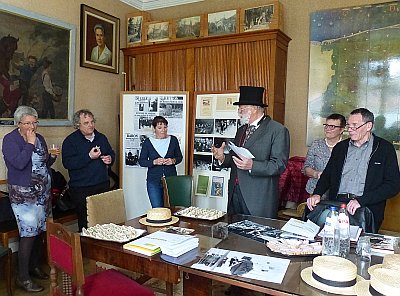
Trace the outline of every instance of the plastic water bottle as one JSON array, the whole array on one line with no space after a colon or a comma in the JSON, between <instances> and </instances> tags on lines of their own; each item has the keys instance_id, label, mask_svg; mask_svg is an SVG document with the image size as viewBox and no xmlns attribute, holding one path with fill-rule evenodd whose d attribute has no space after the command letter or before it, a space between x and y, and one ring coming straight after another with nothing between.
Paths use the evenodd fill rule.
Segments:
<instances>
[{"instance_id":1,"label":"plastic water bottle","mask_svg":"<svg viewBox=\"0 0 400 296\"><path fill-rule=\"evenodd\" d=\"M348 206L345 204L341 204L338 216L339 228L340 235L339 236L340 241L339 246L339 256L346 258L349 254L350 248L350 229L349 218L348 213L346 207Z\"/></svg>"},{"instance_id":2,"label":"plastic water bottle","mask_svg":"<svg viewBox=\"0 0 400 296\"><path fill-rule=\"evenodd\" d=\"M338 215L337 208L333 206L329 207L329 212L326 218L324 229L322 255L330 255L339 256L339 234Z\"/></svg>"}]
</instances>

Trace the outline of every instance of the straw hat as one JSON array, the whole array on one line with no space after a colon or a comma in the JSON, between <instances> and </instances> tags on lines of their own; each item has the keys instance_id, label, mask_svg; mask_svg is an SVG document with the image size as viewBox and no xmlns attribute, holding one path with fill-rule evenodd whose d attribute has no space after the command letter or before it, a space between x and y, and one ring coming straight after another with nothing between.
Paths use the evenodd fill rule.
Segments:
<instances>
[{"instance_id":1,"label":"straw hat","mask_svg":"<svg viewBox=\"0 0 400 296\"><path fill-rule=\"evenodd\" d=\"M371 274L375 269L379 268L383 268L400 271L400 254L389 254L384 256L382 264L377 264L372 266L368 268L368 273Z\"/></svg>"},{"instance_id":2,"label":"straw hat","mask_svg":"<svg viewBox=\"0 0 400 296\"><path fill-rule=\"evenodd\" d=\"M312 267L309 267L302 270L301 277L307 284L321 290L331 293L346 295L355 295L354 287L357 282L363 280L363 278L357 275L357 269L356 265L347 259L335 256L319 256L314 258Z\"/></svg>"},{"instance_id":3,"label":"straw hat","mask_svg":"<svg viewBox=\"0 0 400 296\"><path fill-rule=\"evenodd\" d=\"M356 285L355 290L357 296L363 296L382 295L389 296L396 295L400 295L400 274L395 272L392 270L384 268L377 268L372 271L371 275L371 279L367 281L358 282Z\"/></svg>"},{"instance_id":4,"label":"straw hat","mask_svg":"<svg viewBox=\"0 0 400 296\"><path fill-rule=\"evenodd\" d=\"M149 226L165 226L173 224L179 221L179 218L175 217L176 216L171 216L171 212L170 209L166 208L152 208L147 212L147 216L145 218L141 218L139 221L141 224Z\"/></svg>"}]
</instances>

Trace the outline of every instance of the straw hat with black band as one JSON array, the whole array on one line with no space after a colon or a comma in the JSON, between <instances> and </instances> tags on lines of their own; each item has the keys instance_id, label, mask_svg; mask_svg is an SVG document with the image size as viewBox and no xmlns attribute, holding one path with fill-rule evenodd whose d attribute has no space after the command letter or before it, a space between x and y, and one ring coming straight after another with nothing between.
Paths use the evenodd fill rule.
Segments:
<instances>
[{"instance_id":1,"label":"straw hat with black band","mask_svg":"<svg viewBox=\"0 0 400 296\"><path fill-rule=\"evenodd\" d=\"M152 208L147 212L147 216L144 218L142 218L138 221L142 224L148 226L154 226L158 227L165 226L177 223L179 220L179 218L171 215L171 213L170 209L166 208Z\"/></svg>"},{"instance_id":2,"label":"straw hat with black band","mask_svg":"<svg viewBox=\"0 0 400 296\"><path fill-rule=\"evenodd\" d=\"M301 273L301 278L309 285L320 290L341 295L355 295L355 291L354 288L357 282L365 279L357 275L357 269L356 265L347 259L335 256L319 256L314 258L312 267L305 268Z\"/></svg>"},{"instance_id":3,"label":"straw hat with black band","mask_svg":"<svg viewBox=\"0 0 400 296\"><path fill-rule=\"evenodd\" d=\"M372 271L370 279L371 280L358 282L355 287L355 291L357 296L395 296L400 295L400 276L399 272L392 270L384 268L377 268Z\"/></svg>"},{"instance_id":4,"label":"straw hat with black band","mask_svg":"<svg viewBox=\"0 0 400 296\"><path fill-rule=\"evenodd\" d=\"M392 270L397 270L395 271L400 272L400 254L388 254L384 256L382 264L377 264L373 265L368 268L368 273L371 274L375 269L380 268L384 268Z\"/></svg>"}]
</instances>

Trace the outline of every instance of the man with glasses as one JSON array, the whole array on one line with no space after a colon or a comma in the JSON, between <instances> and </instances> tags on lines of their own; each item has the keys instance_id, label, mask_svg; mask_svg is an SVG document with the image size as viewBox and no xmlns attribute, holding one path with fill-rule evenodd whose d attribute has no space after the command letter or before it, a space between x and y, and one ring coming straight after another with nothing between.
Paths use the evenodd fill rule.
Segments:
<instances>
[{"instance_id":1,"label":"man with glasses","mask_svg":"<svg viewBox=\"0 0 400 296\"><path fill-rule=\"evenodd\" d=\"M76 112L73 117L73 124L76 130L65 139L62 145L62 161L64 166L68 171L70 179L69 186L71 197L76 206L76 210L78 217L78 222L79 232L83 227L87 228L87 216L86 197L92 195L107 192L110 188L110 183L108 173L108 167L112 165L115 160L115 154L106 136L95 129L95 119L93 113L85 108Z\"/></svg>"},{"instance_id":2,"label":"man with glasses","mask_svg":"<svg viewBox=\"0 0 400 296\"><path fill-rule=\"evenodd\" d=\"M377 232L383 221L386 200L396 195L400 190L400 176L398 162L396 152L393 145L389 142L373 134L372 130L374 123L374 114L365 108L359 108L352 111L348 120L347 128L350 138L338 143L334 148L330 159L318 182L313 194L307 201L307 206L312 211L320 201L323 194L329 189L329 200L334 200L347 203L347 209L350 215L354 215L359 208L363 207L367 207L372 213L374 220L373 232Z\"/></svg>"},{"instance_id":3,"label":"man with glasses","mask_svg":"<svg viewBox=\"0 0 400 296\"><path fill-rule=\"evenodd\" d=\"M239 155L235 155L232 151L228 154L224 154L225 142L218 148L213 146L212 151L215 159L217 159L221 167L230 167L231 169L228 191L228 214L247 214L257 216L275 218L277 217L279 198L279 176L285 170L289 154L289 133L286 127L273 120L268 116L264 114L264 108L268 106L263 103L264 91L264 87L241 86L239 101L232 104L239 106L238 113L240 121L243 125L238 129L234 141L235 145L247 148L255 158L250 158Z\"/></svg>"}]
</instances>

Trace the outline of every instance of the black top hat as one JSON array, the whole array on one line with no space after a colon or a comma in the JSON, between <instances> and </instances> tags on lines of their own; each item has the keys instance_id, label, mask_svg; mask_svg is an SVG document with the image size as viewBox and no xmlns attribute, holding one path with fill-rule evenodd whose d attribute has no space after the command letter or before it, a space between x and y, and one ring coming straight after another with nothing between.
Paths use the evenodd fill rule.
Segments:
<instances>
[{"instance_id":1,"label":"black top hat","mask_svg":"<svg viewBox=\"0 0 400 296\"><path fill-rule=\"evenodd\" d=\"M267 107L268 105L263 103L263 98L264 88L262 87L244 86L240 86L240 94L239 101L232 104L235 105L252 105L256 106Z\"/></svg>"}]
</instances>

